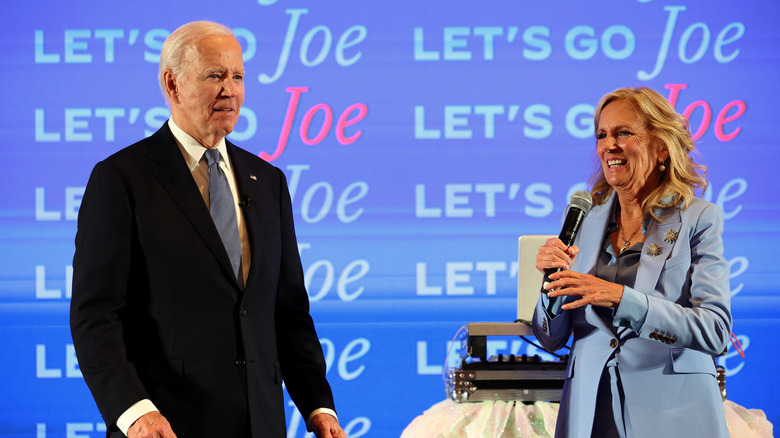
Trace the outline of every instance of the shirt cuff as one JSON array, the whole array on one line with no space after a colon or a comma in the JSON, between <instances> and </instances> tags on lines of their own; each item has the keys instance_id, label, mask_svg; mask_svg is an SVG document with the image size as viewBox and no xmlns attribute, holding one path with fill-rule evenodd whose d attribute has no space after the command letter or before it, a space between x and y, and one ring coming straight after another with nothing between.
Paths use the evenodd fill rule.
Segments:
<instances>
[{"instance_id":1,"label":"shirt cuff","mask_svg":"<svg viewBox=\"0 0 780 438\"><path fill-rule=\"evenodd\" d=\"M645 320L649 308L648 299L646 295L631 288L624 286L623 296L620 303L614 313L614 326L628 326L638 333Z\"/></svg>"},{"instance_id":2,"label":"shirt cuff","mask_svg":"<svg viewBox=\"0 0 780 438\"><path fill-rule=\"evenodd\" d=\"M320 409L316 409L308 416L307 423L307 427L308 431L312 431L311 424L311 422L314 416L321 413L325 413L330 415L334 417L338 422L338 418L335 411L331 409L327 408L318 408Z\"/></svg>"},{"instance_id":3,"label":"shirt cuff","mask_svg":"<svg viewBox=\"0 0 780 438\"><path fill-rule=\"evenodd\" d=\"M120 431L127 436L128 430L132 424L142 416L150 412L158 411L155 405L148 399L143 399L130 407L118 418L116 424Z\"/></svg>"}]
</instances>

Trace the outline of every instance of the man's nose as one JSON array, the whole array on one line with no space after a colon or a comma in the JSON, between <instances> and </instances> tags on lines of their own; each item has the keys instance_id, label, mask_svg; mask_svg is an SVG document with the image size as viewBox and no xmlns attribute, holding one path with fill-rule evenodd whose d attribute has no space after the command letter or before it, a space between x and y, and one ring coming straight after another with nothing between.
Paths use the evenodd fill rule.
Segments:
<instances>
[{"instance_id":1,"label":"man's nose","mask_svg":"<svg viewBox=\"0 0 780 438\"><path fill-rule=\"evenodd\" d=\"M228 78L223 80L222 85L222 94L231 97L237 95L238 86L233 80L232 78Z\"/></svg>"}]
</instances>

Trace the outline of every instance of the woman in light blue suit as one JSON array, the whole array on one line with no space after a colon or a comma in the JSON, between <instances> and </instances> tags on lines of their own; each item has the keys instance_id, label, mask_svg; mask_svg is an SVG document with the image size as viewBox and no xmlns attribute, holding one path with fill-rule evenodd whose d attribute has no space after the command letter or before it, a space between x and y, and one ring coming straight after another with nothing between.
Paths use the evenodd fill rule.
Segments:
<instances>
[{"instance_id":1,"label":"woman in light blue suit","mask_svg":"<svg viewBox=\"0 0 780 438\"><path fill-rule=\"evenodd\" d=\"M605 95L597 105L594 118L600 167L595 171L591 193L594 205L583 221L574 245L567 248L560 239L551 239L539 249L536 266L540 270L560 268L545 285L548 295L541 294L533 319L533 329L539 341L549 352L562 348L573 333L573 341L556 429L556 437L729 437L713 359L724 351L730 338L732 319L730 311L729 266L723 255L723 212L718 206L694 197L694 190L706 188L705 169L690 158L694 146L685 121L660 94L647 88L624 88Z\"/></svg>"}]
</instances>

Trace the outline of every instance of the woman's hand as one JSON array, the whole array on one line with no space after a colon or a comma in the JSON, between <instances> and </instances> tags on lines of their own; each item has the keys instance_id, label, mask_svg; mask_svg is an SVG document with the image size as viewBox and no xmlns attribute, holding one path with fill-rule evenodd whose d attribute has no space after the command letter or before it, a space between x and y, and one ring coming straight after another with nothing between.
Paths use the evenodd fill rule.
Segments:
<instances>
[{"instance_id":1,"label":"woman's hand","mask_svg":"<svg viewBox=\"0 0 780 438\"><path fill-rule=\"evenodd\" d=\"M539 250L536 261L536 269L543 272L547 269L556 268L566 270L570 269L579 251L578 247L574 245L567 247L559 238L549 238L546 242Z\"/></svg>"},{"instance_id":2,"label":"woman's hand","mask_svg":"<svg viewBox=\"0 0 780 438\"><path fill-rule=\"evenodd\" d=\"M562 310L568 310L588 305L615 308L620 304L624 289L623 285L618 284L606 281L589 274L585 274L567 270L554 273L549 276L551 281L544 286L548 291L548 297L569 296L581 296L582 299L567 303L562 306Z\"/></svg>"}]
</instances>

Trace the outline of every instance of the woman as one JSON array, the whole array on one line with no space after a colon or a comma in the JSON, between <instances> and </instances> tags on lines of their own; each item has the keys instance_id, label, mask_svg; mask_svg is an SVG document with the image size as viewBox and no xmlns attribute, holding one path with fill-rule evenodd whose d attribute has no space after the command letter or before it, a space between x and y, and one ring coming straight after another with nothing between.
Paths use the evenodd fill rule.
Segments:
<instances>
[{"instance_id":1,"label":"woman","mask_svg":"<svg viewBox=\"0 0 780 438\"><path fill-rule=\"evenodd\" d=\"M605 95L597 105L594 121L600 167L595 171L591 191L594 207L587 213L574 245L567 248L560 239L551 239L538 250L536 269L560 268L544 286L548 293L539 297L532 326L538 339L547 350L554 351L564 346L573 332L573 340L556 429L556 437L728 437L722 398L718 388L713 357L723 352L730 338L732 319L730 311L729 266L723 255L723 212L718 206L693 196L696 189L706 189L705 168L693 162L690 156L694 148L686 123L661 94L647 88L623 88Z\"/></svg>"}]
</instances>

